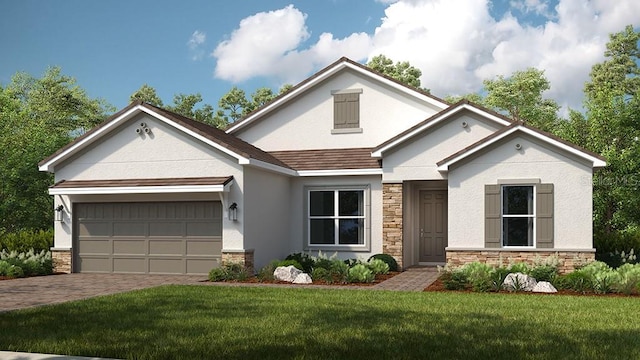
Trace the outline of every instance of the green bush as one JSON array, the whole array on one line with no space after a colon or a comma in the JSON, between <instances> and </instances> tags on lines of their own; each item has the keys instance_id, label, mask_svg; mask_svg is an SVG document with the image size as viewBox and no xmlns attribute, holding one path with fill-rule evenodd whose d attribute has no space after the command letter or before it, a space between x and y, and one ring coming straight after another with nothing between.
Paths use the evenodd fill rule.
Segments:
<instances>
[{"instance_id":1,"label":"green bush","mask_svg":"<svg viewBox=\"0 0 640 360\"><path fill-rule=\"evenodd\" d=\"M378 259L383 261L389 266L389 270L395 272L397 272L399 268L398 269L398 265L396 261L391 255L387 254L374 254L367 260L369 261L372 259Z\"/></svg>"},{"instance_id":2,"label":"green bush","mask_svg":"<svg viewBox=\"0 0 640 360\"><path fill-rule=\"evenodd\" d=\"M329 270L331 276L334 282L342 283L348 281L348 275L349 269L348 265L339 259L332 259L330 263Z\"/></svg>"},{"instance_id":3,"label":"green bush","mask_svg":"<svg viewBox=\"0 0 640 360\"><path fill-rule=\"evenodd\" d=\"M4 260L0 260L0 276L5 276L11 278L15 278L22 277L25 275L24 274L21 268L10 263Z\"/></svg>"},{"instance_id":4,"label":"green bush","mask_svg":"<svg viewBox=\"0 0 640 360\"><path fill-rule=\"evenodd\" d=\"M209 273L209 281L242 281L246 280L251 276L243 264L234 263L230 263L218 268L213 268Z\"/></svg>"},{"instance_id":5,"label":"green bush","mask_svg":"<svg viewBox=\"0 0 640 360\"><path fill-rule=\"evenodd\" d=\"M634 264L638 262L637 256L633 255L630 259L628 254L632 251L640 251L640 229L632 229L622 232L613 232L608 234L602 233L598 233L594 234L594 245L596 249L596 260L604 262L613 268L617 268L626 263Z\"/></svg>"},{"instance_id":6,"label":"green bush","mask_svg":"<svg viewBox=\"0 0 640 360\"><path fill-rule=\"evenodd\" d=\"M272 281L274 280L274 276L273 274L278 265L277 264L281 261L277 260L273 260L268 264L261 268L256 275L257 279L261 282L265 282Z\"/></svg>"},{"instance_id":7,"label":"green bush","mask_svg":"<svg viewBox=\"0 0 640 360\"><path fill-rule=\"evenodd\" d=\"M527 263L521 262L517 262L519 263L514 263L509 265L507 268L510 273L515 273L519 272L525 274L529 274L531 270L531 268Z\"/></svg>"},{"instance_id":8,"label":"green bush","mask_svg":"<svg viewBox=\"0 0 640 360\"><path fill-rule=\"evenodd\" d=\"M52 229L48 230L24 230L16 232L4 233L0 233L0 249L9 252L15 251L19 253L25 253L32 249L37 253L43 251L48 251L53 245L54 234Z\"/></svg>"},{"instance_id":9,"label":"green bush","mask_svg":"<svg viewBox=\"0 0 640 360\"><path fill-rule=\"evenodd\" d=\"M354 283L368 283L373 281L375 277L371 270L363 264L357 264L352 267L348 269L348 273L347 278L348 281Z\"/></svg>"},{"instance_id":10,"label":"green bush","mask_svg":"<svg viewBox=\"0 0 640 360\"><path fill-rule=\"evenodd\" d=\"M640 291L640 264L625 264L617 269L619 275L617 283L614 286L615 291L622 293L626 295L630 295L636 293Z\"/></svg>"},{"instance_id":11,"label":"green bush","mask_svg":"<svg viewBox=\"0 0 640 360\"><path fill-rule=\"evenodd\" d=\"M388 274L389 270L389 265L385 262L383 260L374 258L370 258L368 262L365 264L371 271L374 275L383 274Z\"/></svg>"},{"instance_id":12,"label":"green bush","mask_svg":"<svg viewBox=\"0 0 640 360\"><path fill-rule=\"evenodd\" d=\"M53 273L53 265L50 251L44 250L37 252L32 249L26 252L21 252L15 251L8 252L5 250L0 251L0 260L2 260L13 266L20 268L21 276L26 276L47 275Z\"/></svg>"},{"instance_id":13,"label":"green bush","mask_svg":"<svg viewBox=\"0 0 640 360\"><path fill-rule=\"evenodd\" d=\"M540 266L535 266L530 270L529 275L536 279L538 282L542 281L553 282L558 273L558 268L550 265L538 265Z\"/></svg>"},{"instance_id":14,"label":"green bush","mask_svg":"<svg viewBox=\"0 0 640 360\"><path fill-rule=\"evenodd\" d=\"M281 260L276 262L276 267L282 267L293 266L299 270L304 271L304 269L303 267L298 261L294 260Z\"/></svg>"},{"instance_id":15,"label":"green bush","mask_svg":"<svg viewBox=\"0 0 640 360\"><path fill-rule=\"evenodd\" d=\"M325 281L328 283L333 283L333 279L329 270L319 267L315 267L312 271L310 275L313 281Z\"/></svg>"},{"instance_id":16,"label":"green bush","mask_svg":"<svg viewBox=\"0 0 640 360\"><path fill-rule=\"evenodd\" d=\"M467 274L459 268L450 270L452 269L445 268L442 272L442 274L440 278L443 283L443 286L448 290L462 290L466 289L468 285Z\"/></svg>"},{"instance_id":17,"label":"green bush","mask_svg":"<svg viewBox=\"0 0 640 360\"><path fill-rule=\"evenodd\" d=\"M461 270L466 276L466 280L471 286L474 291L484 292L492 289L492 282L491 275L494 271L493 267L485 263L475 261L464 265Z\"/></svg>"},{"instance_id":18,"label":"green bush","mask_svg":"<svg viewBox=\"0 0 640 360\"><path fill-rule=\"evenodd\" d=\"M295 260L302 267L296 267L301 270L302 270L306 273L311 273L315 264L314 265L314 260L309 254L303 253L294 253L289 255L284 259L287 260Z\"/></svg>"}]
</instances>

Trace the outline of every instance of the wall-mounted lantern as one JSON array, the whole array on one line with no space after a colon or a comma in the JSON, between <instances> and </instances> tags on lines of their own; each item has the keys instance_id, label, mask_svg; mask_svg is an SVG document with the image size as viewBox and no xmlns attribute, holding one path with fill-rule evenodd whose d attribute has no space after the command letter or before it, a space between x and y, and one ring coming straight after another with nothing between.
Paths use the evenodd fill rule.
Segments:
<instances>
[{"instance_id":1,"label":"wall-mounted lantern","mask_svg":"<svg viewBox=\"0 0 640 360\"><path fill-rule=\"evenodd\" d=\"M229 207L228 212L228 216L229 220L233 221L237 221L237 210L238 206L237 203L233 202Z\"/></svg>"},{"instance_id":2,"label":"wall-mounted lantern","mask_svg":"<svg viewBox=\"0 0 640 360\"><path fill-rule=\"evenodd\" d=\"M61 222L62 220L63 222L63 214L64 206L62 205L60 205L55 208L55 221Z\"/></svg>"}]
</instances>

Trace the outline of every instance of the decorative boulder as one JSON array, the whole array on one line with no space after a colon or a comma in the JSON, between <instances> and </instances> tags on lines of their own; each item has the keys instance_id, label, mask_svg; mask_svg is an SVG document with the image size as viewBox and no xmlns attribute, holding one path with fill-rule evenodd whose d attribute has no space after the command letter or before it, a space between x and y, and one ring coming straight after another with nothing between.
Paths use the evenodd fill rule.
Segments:
<instances>
[{"instance_id":1,"label":"decorative boulder","mask_svg":"<svg viewBox=\"0 0 640 360\"><path fill-rule=\"evenodd\" d=\"M295 284L311 284L312 282L312 278L306 273L302 273L298 275L297 275L293 282Z\"/></svg>"},{"instance_id":2,"label":"decorative boulder","mask_svg":"<svg viewBox=\"0 0 640 360\"><path fill-rule=\"evenodd\" d=\"M557 289L550 283L545 281L542 281L537 283L535 287L533 288L532 292L543 293L556 293Z\"/></svg>"},{"instance_id":3,"label":"decorative boulder","mask_svg":"<svg viewBox=\"0 0 640 360\"><path fill-rule=\"evenodd\" d=\"M511 273L507 275L503 283L503 288L507 290L514 291L532 291L535 286L536 286L537 282L534 278L522 273L518 272L516 273Z\"/></svg>"},{"instance_id":4,"label":"decorative boulder","mask_svg":"<svg viewBox=\"0 0 640 360\"><path fill-rule=\"evenodd\" d=\"M290 282L294 282L295 278L303 272L292 265L289 266L285 267L280 266L275 269L273 275L276 280Z\"/></svg>"}]
</instances>

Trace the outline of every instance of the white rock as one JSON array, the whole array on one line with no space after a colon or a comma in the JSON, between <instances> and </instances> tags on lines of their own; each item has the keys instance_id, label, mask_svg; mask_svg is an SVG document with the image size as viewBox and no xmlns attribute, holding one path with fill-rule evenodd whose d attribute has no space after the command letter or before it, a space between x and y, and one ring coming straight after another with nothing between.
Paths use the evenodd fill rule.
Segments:
<instances>
[{"instance_id":1,"label":"white rock","mask_svg":"<svg viewBox=\"0 0 640 360\"><path fill-rule=\"evenodd\" d=\"M542 281L537 283L535 287L533 288L532 292L545 293L556 293L557 289L550 283L545 281Z\"/></svg>"},{"instance_id":2,"label":"white rock","mask_svg":"<svg viewBox=\"0 0 640 360\"><path fill-rule=\"evenodd\" d=\"M534 278L522 273L518 272L516 273L511 273L507 275L503 283L503 288L508 290L523 291L532 291L535 286L536 286L537 282Z\"/></svg>"},{"instance_id":3,"label":"white rock","mask_svg":"<svg viewBox=\"0 0 640 360\"><path fill-rule=\"evenodd\" d=\"M275 279L280 281L293 282L296 278L296 277L303 272L292 265L285 267L280 266L275 269L273 274Z\"/></svg>"},{"instance_id":4,"label":"white rock","mask_svg":"<svg viewBox=\"0 0 640 360\"><path fill-rule=\"evenodd\" d=\"M302 273L298 275L297 275L293 282L295 284L311 284L312 282L312 278L306 273Z\"/></svg>"}]
</instances>

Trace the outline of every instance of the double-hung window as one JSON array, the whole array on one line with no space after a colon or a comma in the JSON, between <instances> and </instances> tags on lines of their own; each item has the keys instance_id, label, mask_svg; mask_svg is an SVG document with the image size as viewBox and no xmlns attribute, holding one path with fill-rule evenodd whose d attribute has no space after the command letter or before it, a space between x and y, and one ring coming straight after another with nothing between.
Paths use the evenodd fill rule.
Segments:
<instances>
[{"instance_id":1,"label":"double-hung window","mask_svg":"<svg viewBox=\"0 0 640 360\"><path fill-rule=\"evenodd\" d=\"M307 226L308 236L308 245L313 246L352 246L365 245L366 214L365 189L345 189L320 189L308 190L308 222Z\"/></svg>"},{"instance_id":2,"label":"double-hung window","mask_svg":"<svg viewBox=\"0 0 640 360\"><path fill-rule=\"evenodd\" d=\"M502 211L501 215L502 227L502 246L507 247L533 247L535 237L534 233L535 225L535 206L534 202L535 196L535 187L531 185L502 185Z\"/></svg>"}]
</instances>

